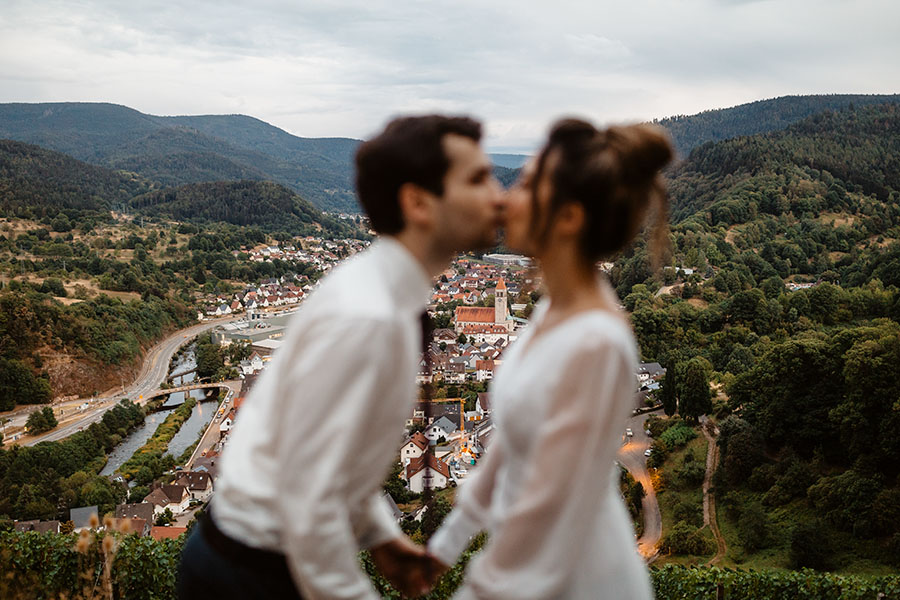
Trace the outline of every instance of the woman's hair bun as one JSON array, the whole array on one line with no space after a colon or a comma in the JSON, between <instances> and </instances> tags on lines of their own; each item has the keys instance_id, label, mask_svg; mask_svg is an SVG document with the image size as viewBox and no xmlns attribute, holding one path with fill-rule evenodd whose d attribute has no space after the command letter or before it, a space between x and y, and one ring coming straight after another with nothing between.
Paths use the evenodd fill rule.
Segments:
<instances>
[{"instance_id":1,"label":"woman's hair bun","mask_svg":"<svg viewBox=\"0 0 900 600\"><path fill-rule=\"evenodd\" d=\"M553 214L565 202L576 201L584 207L587 217L581 241L583 256L592 263L601 257L608 257L621 250L632 240L646 220L648 213L653 215L652 255L657 263L668 245L667 221L668 205L665 186L659 171L673 159L674 152L667 132L660 127L648 124L622 125L599 130L586 120L572 118L558 120L552 127L548 141L539 156L533 186L534 224L539 214L536 198L536 185L554 152L558 157L551 173L553 192L543 231L534 230L539 240L547 235Z\"/></svg>"},{"instance_id":2,"label":"woman's hair bun","mask_svg":"<svg viewBox=\"0 0 900 600\"><path fill-rule=\"evenodd\" d=\"M607 145L617 153L620 161L620 173L624 183L640 183L652 178L657 172L668 164L673 159L673 149L668 133L661 127L648 124L637 124L624 126L612 126L600 134L605 136Z\"/></svg>"}]
</instances>

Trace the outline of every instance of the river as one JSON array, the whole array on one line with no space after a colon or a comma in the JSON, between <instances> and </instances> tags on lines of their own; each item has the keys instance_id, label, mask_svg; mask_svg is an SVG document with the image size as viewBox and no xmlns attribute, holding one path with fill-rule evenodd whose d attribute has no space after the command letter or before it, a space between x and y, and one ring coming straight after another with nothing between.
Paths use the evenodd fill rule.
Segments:
<instances>
[{"instance_id":1,"label":"river","mask_svg":"<svg viewBox=\"0 0 900 600\"><path fill-rule=\"evenodd\" d=\"M184 391L170 395L160 410L147 415L143 424L133 431L115 447L109 455L108 461L100 474L110 476L139 448L147 442L159 426L184 400ZM197 440L201 433L208 425L215 414L217 405L215 392L210 400L205 400L205 390L195 390L187 392L198 401L190 416L170 442L167 452L177 458L192 444ZM193 381L197 375L193 372L196 365L192 348L177 359L170 372L170 376L177 375L172 381L173 386Z\"/></svg>"}]
</instances>

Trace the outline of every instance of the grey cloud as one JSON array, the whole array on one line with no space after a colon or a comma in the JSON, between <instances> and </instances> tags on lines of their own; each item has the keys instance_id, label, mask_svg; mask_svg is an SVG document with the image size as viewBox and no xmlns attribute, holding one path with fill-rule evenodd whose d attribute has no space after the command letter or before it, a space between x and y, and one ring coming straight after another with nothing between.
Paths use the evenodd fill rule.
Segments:
<instances>
[{"instance_id":1,"label":"grey cloud","mask_svg":"<svg viewBox=\"0 0 900 600\"><path fill-rule=\"evenodd\" d=\"M6 0L0 26L0 101L108 100L156 114L249 113L300 135L365 137L391 115L404 111L443 110L471 112L488 120L488 143L505 149L534 147L550 120L562 113L579 113L601 122L661 117L784 94L832 91L897 91L871 88L900 80L896 29L900 8L892 0L818 1L686 0L682 2L585 3L574 0L558 0L551 6L500 0L486 4L475 0L399 2L384 0L297 1L275 0L175 3L96 0L36 4L22 0Z\"/></svg>"}]
</instances>

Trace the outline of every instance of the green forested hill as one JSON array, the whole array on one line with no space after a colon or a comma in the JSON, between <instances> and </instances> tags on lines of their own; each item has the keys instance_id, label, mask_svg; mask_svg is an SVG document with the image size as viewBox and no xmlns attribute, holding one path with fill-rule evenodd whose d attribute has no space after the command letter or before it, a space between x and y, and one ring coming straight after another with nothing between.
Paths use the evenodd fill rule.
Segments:
<instances>
[{"instance_id":1,"label":"green forested hill","mask_svg":"<svg viewBox=\"0 0 900 600\"><path fill-rule=\"evenodd\" d=\"M64 154L28 144L7 140L0 140L0 215L42 217L49 208L54 213L60 209L71 209L77 211L107 211L116 204L126 202L134 196L152 190L152 184L141 178L84 163Z\"/></svg>"},{"instance_id":2,"label":"green forested hill","mask_svg":"<svg viewBox=\"0 0 900 600\"><path fill-rule=\"evenodd\" d=\"M705 413L718 423L719 461L714 483L719 525L728 545L723 564L883 573L900 566L900 447L895 433L900 425L900 381L886 375L900 359L900 107L890 104L823 111L780 131L703 144L669 173L674 215L672 230L673 254L665 271L653 273L643 240L617 260L610 276L628 309L644 360L657 360L667 368L660 395L667 413L692 422ZM661 505L668 502L663 545L677 554L698 554L677 535L703 535L701 503L673 504L699 490L695 455L680 456L662 434L656 438L649 464L662 472Z\"/></svg>"},{"instance_id":3,"label":"green forested hill","mask_svg":"<svg viewBox=\"0 0 900 600\"><path fill-rule=\"evenodd\" d=\"M900 94L890 95L867 95L835 94L829 95L789 96L753 102L729 108L705 111L694 115L679 115L655 121L670 131L679 154L686 157L692 149L706 142L723 140L740 136L754 135L779 130L813 115L828 110L838 110L851 106L859 107L873 104L900 103Z\"/></svg>"},{"instance_id":4,"label":"green forested hill","mask_svg":"<svg viewBox=\"0 0 900 600\"><path fill-rule=\"evenodd\" d=\"M696 149L689 158L670 173L675 222L680 221L700 211L710 224L732 225L745 222L761 214L779 215L789 213L800 219L807 213L816 215L826 210L858 210L861 196L868 196L885 206L894 194L900 193L900 106L890 104L856 109L821 113L779 132L706 144Z\"/></svg>"},{"instance_id":5,"label":"green forested hill","mask_svg":"<svg viewBox=\"0 0 900 600\"><path fill-rule=\"evenodd\" d=\"M689 158L671 173L671 191L676 240L687 262L705 267L709 258L715 265L737 254L755 277L826 274L852 285L860 285L876 272L884 284L900 284L900 273L894 273L890 248L880 249L900 235L900 106L885 105L818 114L781 132L730 140L698 147Z\"/></svg>"},{"instance_id":6,"label":"green forested hill","mask_svg":"<svg viewBox=\"0 0 900 600\"><path fill-rule=\"evenodd\" d=\"M135 198L132 203L133 207L146 214L165 217L180 221L207 222L222 222L242 226L256 226L267 231L279 231L297 235L323 234L327 236L346 237L353 235L352 228L339 220L327 216L287 188L270 182L248 181L192 184L153 192Z\"/></svg>"},{"instance_id":7,"label":"green forested hill","mask_svg":"<svg viewBox=\"0 0 900 600\"><path fill-rule=\"evenodd\" d=\"M256 119L238 115L182 117L161 117L144 114L124 106L99 103L47 103L43 104L0 104L0 137L33 143L71 155L78 159L105 166L132 170L146 177L171 185L221 180L264 179L275 181L300 193L320 209L357 211L351 176L352 153L359 141L346 139L310 139L294 136Z\"/></svg>"},{"instance_id":8,"label":"green forested hill","mask_svg":"<svg viewBox=\"0 0 900 600\"><path fill-rule=\"evenodd\" d=\"M262 181L244 181L195 184L160 190L158 185L132 173L113 170L88 164L61 153L24 143L0 139L0 216L33 218L50 222L62 213L66 223L73 223L82 217L103 220L111 209L132 206L149 216L158 216L172 219L260 226L264 230L306 235L316 233L327 236L346 237L356 233L343 221L329 217L289 189L274 183ZM189 159L179 155L166 157L172 167L189 170L198 178L201 173L220 173L224 163L213 156L208 171L204 171L204 163L196 159L201 153L193 153ZM248 172L232 162L234 179L263 178L259 172ZM155 131L151 136L178 135L178 130ZM59 231L67 231L69 227L60 225ZM171 179L163 179L162 183L171 183Z\"/></svg>"},{"instance_id":9,"label":"green forested hill","mask_svg":"<svg viewBox=\"0 0 900 600\"><path fill-rule=\"evenodd\" d=\"M222 180L232 181L241 179L270 180L296 191L320 209L356 212L358 208L353 189L352 158L359 141L345 138L300 138L252 117L241 115L214 115L163 117L144 114L124 106L99 103L45 103L41 104L0 104L0 137L37 144L94 164L132 171L168 186ZM671 132L679 152L686 155L695 147L707 142L779 130L821 111L888 102L900 102L900 95L829 95L784 97L688 116L669 117L658 122ZM520 156L496 155L498 166L513 168L522 160Z\"/></svg>"}]
</instances>

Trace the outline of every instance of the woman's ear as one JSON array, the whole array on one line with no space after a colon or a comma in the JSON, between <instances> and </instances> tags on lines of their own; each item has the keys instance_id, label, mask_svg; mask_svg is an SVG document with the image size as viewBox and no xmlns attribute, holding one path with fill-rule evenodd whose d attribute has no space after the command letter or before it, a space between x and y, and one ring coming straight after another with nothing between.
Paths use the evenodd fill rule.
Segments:
<instances>
[{"instance_id":1,"label":"woman's ear","mask_svg":"<svg viewBox=\"0 0 900 600\"><path fill-rule=\"evenodd\" d=\"M558 209L554 220L555 222L554 226L559 234L566 236L576 237L580 235L585 223L586 216L583 206L577 202L567 202Z\"/></svg>"},{"instance_id":2,"label":"woman's ear","mask_svg":"<svg viewBox=\"0 0 900 600\"><path fill-rule=\"evenodd\" d=\"M432 210L433 206L431 195L428 191L417 185L412 183L405 183L400 188L398 192L398 201L405 226L413 226L417 228L427 228L432 226L433 220Z\"/></svg>"}]
</instances>

